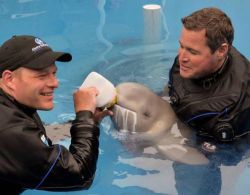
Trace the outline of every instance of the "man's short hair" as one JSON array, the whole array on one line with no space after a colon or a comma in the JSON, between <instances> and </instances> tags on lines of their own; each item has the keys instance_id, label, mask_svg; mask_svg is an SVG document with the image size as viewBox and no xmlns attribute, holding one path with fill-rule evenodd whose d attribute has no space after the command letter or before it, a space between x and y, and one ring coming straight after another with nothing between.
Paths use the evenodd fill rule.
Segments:
<instances>
[{"instance_id":1,"label":"man's short hair","mask_svg":"<svg viewBox=\"0 0 250 195\"><path fill-rule=\"evenodd\" d=\"M231 20L224 12L217 8L212 7L210 8L204 8L194 12L188 16L182 18L182 23L183 25L187 30L198 31L205 29L206 34L205 35L207 39L207 44L213 54L221 45L221 44L226 43L230 46L231 46L234 38L234 29Z\"/></svg>"}]
</instances>

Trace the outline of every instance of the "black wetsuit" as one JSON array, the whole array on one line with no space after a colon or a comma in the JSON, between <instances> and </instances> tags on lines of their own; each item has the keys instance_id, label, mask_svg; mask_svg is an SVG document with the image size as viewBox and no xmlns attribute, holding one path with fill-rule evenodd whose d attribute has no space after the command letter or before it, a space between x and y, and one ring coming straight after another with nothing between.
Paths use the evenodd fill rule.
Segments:
<instances>
[{"instance_id":1,"label":"black wetsuit","mask_svg":"<svg viewBox=\"0 0 250 195\"><path fill-rule=\"evenodd\" d=\"M194 80L181 78L179 71L178 55L176 58L173 66L170 72L169 87L169 92L171 103L178 117L201 135L212 137L220 141L230 141L245 134L250 131L250 124L249 120L250 112L250 64L248 60L233 47L229 52L228 57L224 65L215 73L204 78Z\"/></svg>"},{"instance_id":2,"label":"black wetsuit","mask_svg":"<svg viewBox=\"0 0 250 195\"><path fill-rule=\"evenodd\" d=\"M47 136L42 123L36 111L20 104L7 95L0 89L0 177L0 194L18 194L27 189L38 189L55 191L60 191L78 189L88 189L92 183L94 176L98 157L99 137L99 129L94 122L91 111L81 111L76 114L76 118L72 123L70 131L72 137L69 151L63 146L57 144L53 145Z\"/></svg>"}]
</instances>

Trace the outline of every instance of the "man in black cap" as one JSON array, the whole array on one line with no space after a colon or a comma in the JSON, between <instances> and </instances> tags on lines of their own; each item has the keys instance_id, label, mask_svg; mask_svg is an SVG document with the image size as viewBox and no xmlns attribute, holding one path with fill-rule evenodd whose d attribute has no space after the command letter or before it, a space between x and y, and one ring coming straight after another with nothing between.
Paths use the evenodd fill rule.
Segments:
<instances>
[{"instance_id":1,"label":"man in black cap","mask_svg":"<svg viewBox=\"0 0 250 195\"><path fill-rule=\"evenodd\" d=\"M81 188L89 188L94 178L98 156L99 139L99 130L98 123L106 114L113 114L109 111L103 112L96 111L96 97L98 93L97 88L82 88L77 90L74 94L74 102L76 117L72 124L70 131L72 139L69 151L62 145L53 145L47 136L43 125L37 113L37 110L51 110L53 107L53 98L54 91L58 86L58 81L56 77L57 68L54 61L68 62L72 58L69 53L55 52L44 42L40 39L32 36L13 36L0 47L0 136L0 188L1 194L18 194L27 189L57 190L60 191Z\"/></svg>"}]
</instances>

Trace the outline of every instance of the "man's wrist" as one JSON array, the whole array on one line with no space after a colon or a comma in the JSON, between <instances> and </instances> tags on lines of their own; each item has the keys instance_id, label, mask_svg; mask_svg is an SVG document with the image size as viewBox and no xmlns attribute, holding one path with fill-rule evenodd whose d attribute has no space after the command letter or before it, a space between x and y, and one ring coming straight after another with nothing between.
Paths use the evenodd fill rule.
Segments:
<instances>
[{"instance_id":1,"label":"man's wrist","mask_svg":"<svg viewBox=\"0 0 250 195\"><path fill-rule=\"evenodd\" d=\"M94 120L94 115L91 111L87 110L83 110L76 113L76 115L75 122L79 122L91 125L97 125L98 127L98 123Z\"/></svg>"}]
</instances>

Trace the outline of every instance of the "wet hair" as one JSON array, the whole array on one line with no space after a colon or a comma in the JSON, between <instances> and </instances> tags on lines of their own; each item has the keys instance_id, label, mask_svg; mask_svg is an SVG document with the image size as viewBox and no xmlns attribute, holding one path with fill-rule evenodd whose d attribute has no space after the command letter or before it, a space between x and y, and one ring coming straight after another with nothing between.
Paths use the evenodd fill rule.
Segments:
<instances>
[{"instance_id":1,"label":"wet hair","mask_svg":"<svg viewBox=\"0 0 250 195\"><path fill-rule=\"evenodd\" d=\"M184 27L188 30L195 31L200 31L204 29L205 29L206 34L205 35L207 39L207 44L213 54L221 45L221 44L226 43L231 47L234 37L234 29L230 19L225 13L220 10L221 9L210 7L212 8L204 8L200 10L194 12L190 15L183 18L182 19L182 23Z\"/></svg>"}]
</instances>

